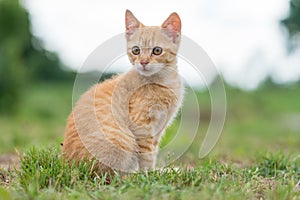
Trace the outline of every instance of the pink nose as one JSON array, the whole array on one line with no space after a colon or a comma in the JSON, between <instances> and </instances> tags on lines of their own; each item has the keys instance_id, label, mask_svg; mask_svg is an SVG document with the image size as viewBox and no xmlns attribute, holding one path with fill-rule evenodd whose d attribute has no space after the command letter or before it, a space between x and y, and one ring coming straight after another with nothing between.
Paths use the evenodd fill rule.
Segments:
<instances>
[{"instance_id":1,"label":"pink nose","mask_svg":"<svg viewBox=\"0 0 300 200\"><path fill-rule=\"evenodd\" d=\"M140 63L144 68L149 62L150 61L141 60Z\"/></svg>"}]
</instances>

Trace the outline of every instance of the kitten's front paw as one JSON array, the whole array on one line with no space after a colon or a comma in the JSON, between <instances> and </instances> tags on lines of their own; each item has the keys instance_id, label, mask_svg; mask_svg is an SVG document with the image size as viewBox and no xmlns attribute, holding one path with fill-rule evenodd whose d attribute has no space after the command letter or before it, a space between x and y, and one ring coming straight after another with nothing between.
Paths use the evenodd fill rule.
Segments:
<instances>
[{"instance_id":1,"label":"kitten's front paw","mask_svg":"<svg viewBox=\"0 0 300 200\"><path fill-rule=\"evenodd\" d=\"M152 105L149 110L149 116L151 120L152 132L153 136L154 135L160 134L163 129L166 125L168 115L168 111L166 107L162 105L158 104L154 104L156 105Z\"/></svg>"},{"instance_id":2,"label":"kitten's front paw","mask_svg":"<svg viewBox=\"0 0 300 200\"><path fill-rule=\"evenodd\" d=\"M135 158L132 158L132 160L129 164L128 168L128 172L133 173L140 171L139 170L139 162L137 157L133 157Z\"/></svg>"}]
</instances>

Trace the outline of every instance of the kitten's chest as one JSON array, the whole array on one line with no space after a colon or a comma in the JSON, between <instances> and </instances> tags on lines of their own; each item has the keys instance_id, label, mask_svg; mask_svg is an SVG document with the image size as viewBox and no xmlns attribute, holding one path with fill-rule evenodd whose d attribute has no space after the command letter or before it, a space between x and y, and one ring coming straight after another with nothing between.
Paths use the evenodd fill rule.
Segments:
<instances>
[{"instance_id":1,"label":"kitten's chest","mask_svg":"<svg viewBox=\"0 0 300 200\"><path fill-rule=\"evenodd\" d=\"M147 84L137 89L130 98L129 105L129 114L131 123L133 127L138 127L150 125L161 116L164 115L165 120L168 121L168 120L176 110L178 102L178 94L171 89L162 86L157 84Z\"/></svg>"}]
</instances>

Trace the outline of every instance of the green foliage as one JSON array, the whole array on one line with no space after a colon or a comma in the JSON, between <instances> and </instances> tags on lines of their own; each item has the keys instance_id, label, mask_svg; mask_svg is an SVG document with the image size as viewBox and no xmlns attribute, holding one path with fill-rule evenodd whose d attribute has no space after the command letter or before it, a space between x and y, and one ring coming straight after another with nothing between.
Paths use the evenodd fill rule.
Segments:
<instances>
[{"instance_id":1,"label":"green foliage","mask_svg":"<svg viewBox=\"0 0 300 200\"><path fill-rule=\"evenodd\" d=\"M64 67L60 61L56 53L50 52L44 49L41 41L36 38L32 37L32 41L34 41L35 46L30 45L30 49L27 50L26 55L26 64L27 64L30 76L33 80L44 81L73 81L75 77L75 73L67 70L68 69L63 69Z\"/></svg>"},{"instance_id":2,"label":"green foliage","mask_svg":"<svg viewBox=\"0 0 300 200\"><path fill-rule=\"evenodd\" d=\"M9 1L0 1L0 112L7 111L12 111L16 108L16 104L18 103L19 94L21 86L26 82L26 62L24 59L24 51L30 46L30 42L31 36L30 36L28 16L27 12L22 8L16 0Z\"/></svg>"},{"instance_id":3,"label":"green foliage","mask_svg":"<svg viewBox=\"0 0 300 200\"><path fill-rule=\"evenodd\" d=\"M300 0L290 0L290 12L289 16L281 21L281 22L287 29L289 34L289 38L291 41L291 48L294 48L296 43L298 42L294 41L295 39L299 40L300 26Z\"/></svg>"},{"instance_id":4,"label":"green foliage","mask_svg":"<svg viewBox=\"0 0 300 200\"><path fill-rule=\"evenodd\" d=\"M20 94L27 82L35 80L42 80L46 81L53 80L69 80L74 78L74 74L61 69L62 65L59 60L56 54L46 51L43 47L41 41L34 37L31 32L28 12L20 5L19 0L5 0L0 2L0 113L12 113L17 110L20 97Z\"/></svg>"}]
</instances>

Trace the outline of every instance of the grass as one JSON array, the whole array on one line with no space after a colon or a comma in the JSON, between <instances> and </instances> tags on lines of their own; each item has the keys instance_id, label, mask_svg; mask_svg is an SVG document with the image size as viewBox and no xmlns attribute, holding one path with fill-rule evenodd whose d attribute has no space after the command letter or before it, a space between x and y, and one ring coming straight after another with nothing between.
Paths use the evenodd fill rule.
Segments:
<instances>
[{"instance_id":1,"label":"grass","mask_svg":"<svg viewBox=\"0 0 300 200\"><path fill-rule=\"evenodd\" d=\"M141 173L133 174L122 179L117 175L109 186L105 184L105 179L98 176L94 176L87 169L94 163L80 163L78 167L74 165L69 165L63 161L58 149L53 147L39 150L35 148L29 149L21 159L21 169L9 173L12 177L10 187L0 187L0 199L8 198L19 199L127 199L200 199L238 199L242 196L246 199L250 199L264 197L268 199L290 199L300 195L300 188L299 181L300 177L299 158L290 158L280 153L259 157L249 166L242 168L229 164L221 163L214 159L209 159L201 161L197 167L192 168L169 166L163 169L157 170L147 173Z\"/></svg>"},{"instance_id":2,"label":"grass","mask_svg":"<svg viewBox=\"0 0 300 200\"><path fill-rule=\"evenodd\" d=\"M196 92L201 112L201 126L192 144L182 156L174 163L162 169L147 173L132 174L124 179L117 176L111 185L104 184L105 178L93 175L87 170L93 163L82 163L78 166L68 164L63 162L59 145L63 138L63 134L67 116L71 110L72 90L72 83L56 84L40 83L28 86L24 91L21 103L16 114L11 116L0 116L0 154L10 154L16 151L23 155L19 166L15 169L5 170L0 168L0 199L200 199L295 199L300 198L300 125L300 84L286 88L274 86L262 87L255 91L245 92L227 86L227 98L228 104L226 122L220 139L214 149L206 159L198 160L199 149L209 123L210 115L210 98L207 92ZM166 136L162 141L161 148L171 141L179 126L178 119L168 130ZM180 148L187 142L184 139L175 144ZM193 116L186 116L192 119ZM186 132L190 133L187 127Z\"/></svg>"}]
</instances>

